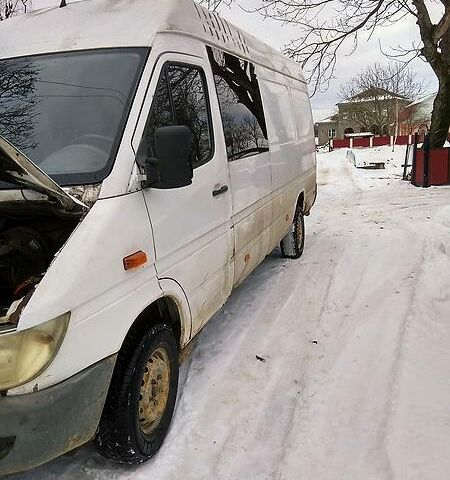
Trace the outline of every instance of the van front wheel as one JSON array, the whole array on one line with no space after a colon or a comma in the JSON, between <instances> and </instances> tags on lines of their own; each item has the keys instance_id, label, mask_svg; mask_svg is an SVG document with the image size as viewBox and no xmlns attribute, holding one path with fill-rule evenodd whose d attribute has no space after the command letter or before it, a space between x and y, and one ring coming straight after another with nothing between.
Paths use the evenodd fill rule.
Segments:
<instances>
[{"instance_id":1,"label":"van front wheel","mask_svg":"<svg viewBox=\"0 0 450 480\"><path fill-rule=\"evenodd\" d=\"M159 450L169 429L177 397L179 363L177 343L170 329L161 325L153 328L139 341L139 331L129 334L119 354L96 438L97 449L102 456L127 464L137 464L145 462Z\"/></svg>"},{"instance_id":2,"label":"van front wheel","mask_svg":"<svg viewBox=\"0 0 450 480\"><path fill-rule=\"evenodd\" d=\"M303 253L305 241L305 228L304 215L302 211L298 208L297 208L291 228L289 232L282 240L280 244L281 252L284 258L297 259L301 257Z\"/></svg>"}]
</instances>

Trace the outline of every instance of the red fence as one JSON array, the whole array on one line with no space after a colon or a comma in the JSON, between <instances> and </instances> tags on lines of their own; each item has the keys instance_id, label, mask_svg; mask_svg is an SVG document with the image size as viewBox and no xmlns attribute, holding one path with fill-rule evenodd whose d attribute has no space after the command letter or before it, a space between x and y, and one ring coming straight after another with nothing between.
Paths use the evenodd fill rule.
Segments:
<instances>
[{"instance_id":1,"label":"red fence","mask_svg":"<svg viewBox=\"0 0 450 480\"><path fill-rule=\"evenodd\" d=\"M414 140L414 136L410 137L406 135L404 136L398 136L396 140L396 145L405 145L412 144Z\"/></svg>"},{"instance_id":2,"label":"red fence","mask_svg":"<svg viewBox=\"0 0 450 480\"><path fill-rule=\"evenodd\" d=\"M429 185L450 185L450 148L441 148L439 149L434 149L429 151L429 164L428 177ZM415 163L413 167L413 174L412 183L417 186L423 186L424 182L424 149L417 149Z\"/></svg>"},{"instance_id":3,"label":"red fence","mask_svg":"<svg viewBox=\"0 0 450 480\"><path fill-rule=\"evenodd\" d=\"M406 145L414 143L414 136L405 135L405 136L392 137L388 136L380 137L347 138L341 139L333 139L331 147L332 149L349 148L364 148L384 146L392 145L395 141L395 145Z\"/></svg>"},{"instance_id":4,"label":"red fence","mask_svg":"<svg viewBox=\"0 0 450 480\"><path fill-rule=\"evenodd\" d=\"M350 148L350 139L346 138L347 139L332 139L332 148L335 149L346 148Z\"/></svg>"},{"instance_id":5,"label":"red fence","mask_svg":"<svg viewBox=\"0 0 450 480\"><path fill-rule=\"evenodd\" d=\"M373 145L374 147L390 145L391 143L391 137L374 137L373 140Z\"/></svg>"},{"instance_id":6,"label":"red fence","mask_svg":"<svg viewBox=\"0 0 450 480\"><path fill-rule=\"evenodd\" d=\"M370 145L371 143L370 138L354 138L353 141L353 147L367 147L365 148L372 146Z\"/></svg>"}]
</instances>

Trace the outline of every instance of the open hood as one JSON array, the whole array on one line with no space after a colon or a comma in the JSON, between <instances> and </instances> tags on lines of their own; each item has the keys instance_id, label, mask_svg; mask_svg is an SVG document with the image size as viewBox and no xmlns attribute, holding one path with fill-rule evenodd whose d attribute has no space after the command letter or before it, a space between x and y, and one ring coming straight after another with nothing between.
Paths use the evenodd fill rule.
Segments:
<instances>
[{"instance_id":1,"label":"open hood","mask_svg":"<svg viewBox=\"0 0 450 480\"><path fill-rule=\"evenodd\" d=\"M87 206L65 191L44 172L25 155L7 140L0 135L0 180L23 188L30 189L47 196L51 201L56 202L61 210L70 213L82 212L89 209Z\"/></svg>"}]
</instances>

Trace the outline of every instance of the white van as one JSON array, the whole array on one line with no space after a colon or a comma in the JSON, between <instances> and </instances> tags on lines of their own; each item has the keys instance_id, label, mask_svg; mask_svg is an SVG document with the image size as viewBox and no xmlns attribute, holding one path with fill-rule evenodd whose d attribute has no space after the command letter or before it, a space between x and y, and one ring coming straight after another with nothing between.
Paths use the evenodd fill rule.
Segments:
<instances>
[{"instance_id":1,"label":"white van","mask_svg":"<svg viewBox=\"0 0 450 480\"><path fill-rule=\"evenodd\" d=\"M283 256L298 259L304 247L304 215L308 215L317 195L314 133L307 87L299 65L190 0L87 0L38 11L0 23L0 475L35 467L94 438L101 454L131 465L145 461L159 449L168 430L176 401L180 353L223 304L231 293L280 242Z\"/></svg>"}]
</instances>

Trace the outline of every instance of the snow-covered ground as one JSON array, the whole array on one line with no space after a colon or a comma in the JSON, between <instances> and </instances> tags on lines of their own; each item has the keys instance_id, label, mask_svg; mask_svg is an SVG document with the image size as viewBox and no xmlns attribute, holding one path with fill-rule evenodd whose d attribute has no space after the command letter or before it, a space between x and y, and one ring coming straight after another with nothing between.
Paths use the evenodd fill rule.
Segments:
<instances>
[{"instance_id":1,"label":"snow-covered ground","mask_svg":"<svg viewBox=\"0 0 450 480\"><path fill-rule=\"evenodd\" d=\"M346 150L319 155L319 198L307 223L308 234L305 253L300 261L285 261L275 251L231 297L223 310L208 324L183 368L182 391L171 432L159 455L146 465L131 469L102 460L90 445L18 478L38 480L58 479L171 480L225 479L230 480L448 480L450 472L450 188L418 189L400 180L404 149L399 149L385 170L356 170L346 159ZM393 157L387 147L379 155Z\"/></svg>"},{"instance_id":2,"label":"snow-covered ground","mask_svg":"<svg viewBox=\"0 0 450 480\"><path fill-rule=\"evenodd\" d=\"M406 155L406 146L396 146L393 151L392 147L386 146L381 147L367 148L357 148L350 150L347 156L348 160L356 166L359 167L370 166L371 164L384 163L385 168L391 176L395 176L403 173L401 166L404 164ZM412 156L408 161L408 165L412 163Z\"/></svg>"}]
</instances>

